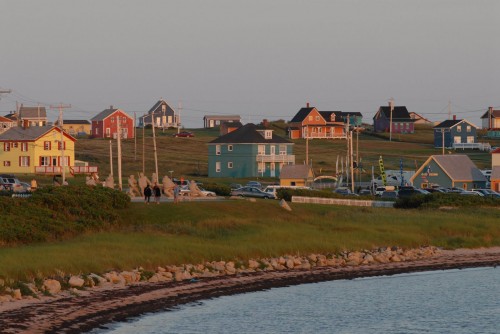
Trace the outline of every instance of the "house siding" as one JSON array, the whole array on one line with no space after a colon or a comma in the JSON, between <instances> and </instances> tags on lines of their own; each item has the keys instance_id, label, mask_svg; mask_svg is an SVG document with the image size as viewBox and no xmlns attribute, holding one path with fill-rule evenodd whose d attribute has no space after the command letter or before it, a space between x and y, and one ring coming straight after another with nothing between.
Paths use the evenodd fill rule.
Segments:
<instances>
[{"instance_id":1,"label":"house siding","mask_svg":"<svg viewBox=\"0 0 500 334\"><path fill-rule=\"evenodd\" d=\"M436 184L446 188L453 187L457 187L465 189L481 188L485 188L486 182L481 181L463 180L452 180L450 176L432 159L428 164L424 166L420 175L416 175L412 182L414 187L421 188L423 183L429 185ZM430 171L429 175L427 175L428 166L430 166Z\"/></svg>"},{"instance_id":2,"label":"house siding","mask_svg":"<svg viewBox=\"0 0 500 334\"><path fill-rule=\"evenodd\" d=\"M460 143L467 143L468 137L473 136L476 143L477 139L477 131L476 127L466 122L462 122L452 127L445 129L444 134L445 143L445 148L452 148L456 137L460 137ZM442 147L442 133L441 128L436 128L438 129L434 129L434 145L437 149ZM471 127L470 131L466 131L468 126ZM458 126L461 126L461 131L458 131Z\"/></svg>"}]
</instances>

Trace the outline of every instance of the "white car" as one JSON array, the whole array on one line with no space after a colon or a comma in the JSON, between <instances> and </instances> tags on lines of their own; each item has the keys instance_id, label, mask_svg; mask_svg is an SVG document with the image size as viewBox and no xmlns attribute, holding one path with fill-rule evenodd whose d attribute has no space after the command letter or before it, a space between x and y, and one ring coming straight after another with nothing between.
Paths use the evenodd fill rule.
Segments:
<instances>
[{"instance_id":1,"label":"white car","mask_svg":"<svg viewBox=\"0 0 500 334\"><path fill-rule=\"evenodd\" d=\"M198 187L203 195L207 197L216 197L216 193L211 191L206 190L200 187ZM180 195L183 196L188 196L190 192L190 190L188 186L183 186L182 188L181 186Z\"/></svg>"}]
</instances>

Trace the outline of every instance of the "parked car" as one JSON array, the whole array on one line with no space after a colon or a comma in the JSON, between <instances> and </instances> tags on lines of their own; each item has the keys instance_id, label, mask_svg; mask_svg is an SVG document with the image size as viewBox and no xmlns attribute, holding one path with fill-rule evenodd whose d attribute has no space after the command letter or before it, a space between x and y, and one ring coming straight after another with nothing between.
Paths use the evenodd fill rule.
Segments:
<instances>
[{"instance_id":1,"label":"parked car","mask_svg":"<svg viewBox=\"0 0 500 334\"><path fill-rule=\"evenodd\" d=\"M363 189L359 191L359 195L362 196L368 196L372 195L371 190L367 189Z\"/></svg>"},{"instance_id":2,"label":"parked car","mask_svg":"<svg viewBox=\"0 0 500 334\"><path fill-rule=\"evenodd\" d=\"M256 181L250 181L244 186L247 187L254 187L259 189L262 190L262 184L260 182Z\"/></svg>"},{"instance_id":3,"label":"parked car","mask_svg":"<svg viewBox=\"0 0 500 334\"><path fill-rule=\"evenodd\" d=\"M422 189L430 193L446 193L446 191L440 188L424 188L426 189Z\"/></svg>"},{"instance_id":4,"label":"parked car","mask_svg":"<svg viewBox=\"0 0 500 334\"><path fill-rule=\"evenodd\" d=\"M198 188L204 196L209 197L216 197L216 193L211 191L206 190L198 186ZM190 191L189 186L182 186L181 189L180 193L182 196L186 196L189 195Z\"/></svg>"},{"instance_id":5,"label":"parked car","mask_svg":"<svg viewBox=\"0 0 500 334\"><path fill-rule=\"evenodd\" d=\"M398 192L398 197L401 198L406 198L417 195L426 195L430 194L429 192L423 189L418 189L411 186L403 186L405 187L401 187Z\"/></svg>"},{"instance_id":6,"label":"parked car","mask_svg":"<svg viewBox=\"0 0 500 334\"><path fill-rule=\"evenodd\" d=\"M377 196L381 196L384 191L386 191L386 188L384 186L380 186L376 188L375 191L375 195Z\"/></svg>"},{"instance_id":7,"label":"parked car","mask_svg":"<svg viewBox=\"0 0 500 334\"><path fill-rule=\"evenodd\" d=\"M483 197L484 195L479 192L475 191L467 191L465 190L461 192L460 191L459 195L470 196L479 196Z\"/></svg>"},{"instance_id":8,"label":"parked car","mask_svg":"<svg viewBox=\"0 0 500 334\"><path fill-rule=\"evenodd\" d=\"M1 174L0 177L0 190L14 191L19 192L19 191L23 191L23 187L20 181L14 175L8 174Z\"/></svg>"},{"instance_id":9,"label":"parked car","mask_svg":"<svg viewBox=\"0 0 500 334\"><path fill-rule=\"evenodd\" d=\"M187 131L181 131L181 132L173 134L172 136L175 137L192 137L196 136L191 132Z\"/></svg>"},{"instance_id":10,"label":"parked car","mask_svg":"<svg viewBox=\"0 0 500 334\"><path fill-rule=\"evenodd\" d=\"M271 193L267 193L255 187L246 186L241 188L234 190L231 191L231 196L250 197L260 198L267 199L275 199L276 197Z\"/></svg>"},{"instance_id":11,"label":"parked car","mask_svg":"<svg viewBox=\"0 0 500 334\"><path fill-rule=\"evenodd\" d=\"M345 196L360 196L357 194L353 193L350 189L346 188L338 188L334 190L334 193Z\"/></svg>"},{"instance_id":12,"label":"parked car","mask_svg":"<svg viewBox=\"0 0 500 334\"><path fill-rule=\"evenodd\" d=\"M24 182L20 182L20 183L22 187L22 191L29 192L31 192L31 185L28 183Z\"/></svg>"},{"instance_id":13,"label":"parked car","mask_svg":"<svg viewBox=\"0 0 500 334\"><path fill-rule=\"evenodd\" d=\"M492 190L488 189L472 189L472 191L478 192L482 194L483 196L488 197L500 198L500 194Z\"/></svg>"},{"instance_id":14,"label":"parked car","mask_svg":"<svg viewBox=\"0 0 500 334\"><path fill-rule=\"evenodd\" d=\"M232 183L230 185L231 190L233 190L238 189L244 187L240 184Z\"/></svg>"}]
</instances>

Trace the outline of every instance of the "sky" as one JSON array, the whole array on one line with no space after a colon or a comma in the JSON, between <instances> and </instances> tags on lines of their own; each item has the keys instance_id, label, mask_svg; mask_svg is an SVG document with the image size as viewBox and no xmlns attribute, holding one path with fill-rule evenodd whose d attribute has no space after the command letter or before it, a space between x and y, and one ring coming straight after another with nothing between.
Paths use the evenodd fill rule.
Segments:
<instances>
[{"instance_id":1,"label":"sky","mask_svg":"<svg viewBox=\"0 0 500 334\"><path fill-rule=\"evenodd\" d=\"M62 103L71 105L65 112L64 119L88 119L112 105L138 117L148 111L161 97L175 109L182 104L181 121L186 128L203 127L203 115L241 115L243 123L282 119L288 121L308 102L322 111L362 112L365 122L370 123L375 112L393 97L396 106L403 105L433 121L447 120L449 104L451 113L481 126L480 117L489 106L500 107L500 59L499 26L500 0L348 0L344 1L252 0L171 1L167 0L94 0L78 1L56 0L0 0L0 90L12 89L12 93L0 95L0 116L16 109L16 102L31 106ZM55 120L58 111L49 109L49 119Z\"/></svg>"}]
</instances>

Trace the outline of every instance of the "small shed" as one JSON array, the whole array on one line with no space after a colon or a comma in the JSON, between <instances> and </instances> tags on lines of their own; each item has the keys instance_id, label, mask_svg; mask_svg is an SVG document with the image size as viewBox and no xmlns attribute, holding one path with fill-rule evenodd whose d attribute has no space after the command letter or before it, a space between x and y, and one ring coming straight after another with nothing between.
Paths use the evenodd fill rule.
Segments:
<instances>
[{"instance_id":1,"label":"small shed","mask_svg":"<svg viewBox=\"0 0 500 334\"><path fill-rule=\"evenodd\" d=\"M427 160L409 180L415 187L424 188L434 185L438 185L446 188L453 187L457 187L465 189L482 188L486 188L487 179L474 164L467 155L455 154L451 155L436 155L430 156Z\"/></svg>"},{"instance_id":2,"label":"small shed","mask_svg":"<svg viewBox=\"0 0 500 334\"><path fill-rule=\"evenodd\" d=\"M281 170L280 177L280 186L309 186L313 183L314 179L314 172L312 168L308 165L284 165Z\"/></svg>"}]
</instances>

